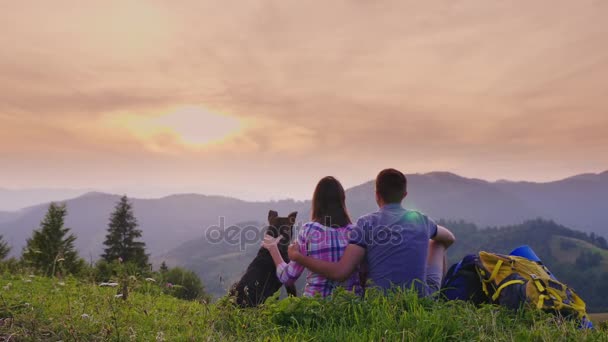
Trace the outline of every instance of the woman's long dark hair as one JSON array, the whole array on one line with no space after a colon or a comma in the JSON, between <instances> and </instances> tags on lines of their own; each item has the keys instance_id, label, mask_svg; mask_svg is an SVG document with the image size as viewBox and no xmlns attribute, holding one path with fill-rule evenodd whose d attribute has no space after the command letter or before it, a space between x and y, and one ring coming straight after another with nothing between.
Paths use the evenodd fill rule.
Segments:
<instances>
[{"instance_id":1,"label":"woman's long dark hair","mask_svg":"<svg viewBox=\"0 0 608 342\"><path fill-rule=\"evenodd\" d=\"M344 227L352 223L346 208L345 199L345 192L343 187L339 181L333 177L330 176L322 178L317 185L313 196L312 205L312 221L334 228L340 227Z\"/></svg>"}]
</instances>

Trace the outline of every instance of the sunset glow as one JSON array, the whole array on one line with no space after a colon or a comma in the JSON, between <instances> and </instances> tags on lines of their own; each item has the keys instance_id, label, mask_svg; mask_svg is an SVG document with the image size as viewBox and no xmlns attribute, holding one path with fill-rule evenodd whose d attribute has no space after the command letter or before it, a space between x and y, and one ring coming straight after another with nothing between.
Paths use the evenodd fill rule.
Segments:
<instances>
[{"instance_id":1,"label":"sunset glow","mask_svg":"<svg viewBox=\"0 0 608 342\"><path fill-rule=\"evenodd\" d=\"M185 147L194 148L203 148L207 146L220 144L224 141L237 134L244 126L238 119L223 115L211 113L199 107L193 106L184 106L170 113L157 116L136 116L123 114L113 115L109 121L112 125L118 128L125 128L132 134L143 142L148 143L152 142L160 137L172 137Z\"/></svg>"},{"instance_id":2,"label":"sunset glow","mask_svg":"<svg viewBox=\"0 0 608 342\"><path fill-rule=\"evenodd\" d=\"M320 176L335 175L349 187L370 180L379 169L390 166L409 172L450 171L469 177L545 181L585 172L600 172L608 169L608 102L604 93L608 79L608 47L605 43L607 2L554 0L510 2L472 0L459 2L390 0L379 2L341 0L322 2L294 1L182 1L178 4L161 1L115 1L84 3L60 0L49 2L8 2L0 13L0 156L2 167L0 187L55 187L117 189L136 184L145 189L150 183L165 188L232 195L258 199L310 196L311 187Z\"/></svg>"}]
</instances>

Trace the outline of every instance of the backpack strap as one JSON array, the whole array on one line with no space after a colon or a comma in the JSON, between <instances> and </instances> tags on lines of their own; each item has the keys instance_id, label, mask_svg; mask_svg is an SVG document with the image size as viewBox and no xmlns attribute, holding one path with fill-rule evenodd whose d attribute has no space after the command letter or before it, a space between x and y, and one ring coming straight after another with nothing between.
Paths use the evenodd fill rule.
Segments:
<instances>
[{"instance_id":1,"label":"backpack strap","mask_svg":"<svg viewBox=\"0 0 608 342\"><path fill-rule=\"evenodd\" d=\"M493 301L496 302L500 296L501 291L505 288L512 285L519 284L524 284L527 282L525 281L520 279L516 279L516 280L507 281L499 287L498 288L492 298Z\"/></svg>"},{"instance_id":2,"label":"backpack strap","mask_svg":"<svg viewBox=\"0 0 608 342\"><path fill-rule=\"evenodd\" d=\"M487 284L491 284L497 276L503 264L503 260L498 260L494 267L493 271L488 279L482 279L482 288L485 294L489 296L490 295L487 286Z\"/></svg>"}]
</instances>

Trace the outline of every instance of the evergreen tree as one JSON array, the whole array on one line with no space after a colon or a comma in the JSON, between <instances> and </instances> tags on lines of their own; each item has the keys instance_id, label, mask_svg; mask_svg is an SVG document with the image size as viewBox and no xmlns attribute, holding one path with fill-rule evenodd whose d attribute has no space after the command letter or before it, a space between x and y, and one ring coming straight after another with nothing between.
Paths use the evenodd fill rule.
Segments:
<instances>
[{"instance_id":1,"label":"evergreen tree","mask_svg":"<svg viewBox=\"0 0 608 342\"><path fill-rule=\"evenodd\" d=\"M40 229L33 231L32 237L28 239L22 257L25 262L49 276L55 275L57 272L64 271L71 273L76 273L82 264L74 247L75 235L69 234L70 228L64 227L64 221L67 214L67 209L65 204L60 204L51 203L45 217L41 223Z\"/></svg>"},{"instance_id":2,"label":"evergreen tree","mask_svg":"<svg viewBox=\"0 0 608 342\"><path fill-rule=\"evenodd\" d=\"M2 235L0 235L0 261L5 259L10 252L11 248L5 240L4 242L4 239Z\"/></svg>"},{"instance_id":3,"label":"evergreen tree","mask_svg":"<svg viewBox=\"0 0 608 342\"><path fill-rule=\"evenodd\" d=\"M136 240L142 236L142 231L137 228L138 224L133 212L132 206L127 197L123 196L116 206L114 211L111 215L108 230L104 244L107 248L105 248L102 258L108 262L112 262L120 259L125 263L131 263L136 265L141 268L148 268L148 256L145 252L145 243L141 241Z\"/></svg>"},{"instance_id":4,"label":"evergreen tree","mask_svg":"<svg viewBox=\"0 0 608 342\"><path fill-rule=\"evenodd\" d=\"M161 264L160 269L160 273L162 274L167 273L169 269L164 260Z\"/></svg>"}]
</instances>

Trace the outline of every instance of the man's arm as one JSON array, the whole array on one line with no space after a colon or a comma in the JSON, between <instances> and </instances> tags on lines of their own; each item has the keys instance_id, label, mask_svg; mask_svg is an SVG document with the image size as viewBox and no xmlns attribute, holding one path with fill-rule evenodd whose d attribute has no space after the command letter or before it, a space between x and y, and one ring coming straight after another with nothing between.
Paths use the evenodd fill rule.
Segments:
<instances>
[{"instance_id":1,"label":"man's arm","mask_svg":"<svg viewBox=\"0 0 608 342\"><path fill-rule=\"evenodd\" d=\"M365 256L365 250L364 248L354 244L349 244L339 262L328 262L300 254L300 247L297 243L293 243L288 250L290 259L302 265L311 271L332 280L342 282L349 278L355 270L358 265L362 262Z\"/></svg>"},{"instance_id":2,"label":"man's arm","mask_svg":"<svg viewBox=\"0 0 608 342\"><path fill-rule=\"evenodd\" d=\"M450 232L447 228L438 225L437 228L437 234L431 239L437 242L442 244L446 249L450 247L456 240L455 237L451 231Z\"/></svg>"}]
</instances>

